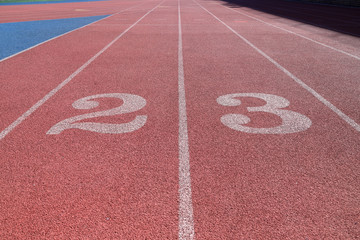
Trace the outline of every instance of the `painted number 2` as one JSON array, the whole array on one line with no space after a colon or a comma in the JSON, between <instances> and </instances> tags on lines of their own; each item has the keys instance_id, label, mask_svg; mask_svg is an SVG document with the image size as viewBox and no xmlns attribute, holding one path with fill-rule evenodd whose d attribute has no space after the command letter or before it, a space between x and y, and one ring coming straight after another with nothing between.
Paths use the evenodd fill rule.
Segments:
<instances>
[{"instance_id":1,"label":"painted number 2","mask_svg":"<svg viewBox=\"0 0 360 240\"><path fill-rule=\"evenodd\" d=\"M290 110L282 109L290 105L289 101L282 97L270 94L256 93L237 93L233 94L229 94L218 97L217 100L218 104L225 106L239 106L242 102L237 98L242 97L252 97L261 99L266 101L265 105L257 107L247 107L248 112L264 112L277 115L282 119L282 125L269 128L257 128L244 126L251 121L249 117L245 115L241 114L227 114L222 116L220 120L226 126L232 129L239 131L248 133L263 134L283 134L300 132L305 130L309 128L312 123L310 119L304 115Z\"/></svg>"},{"instance_id":2,"label":"painted number 2","mask_svg":"<svg viewBox=\"0 0 360 240\"><path fill-rule=\"evenodd\" d=\"M64 120L54 125L46 134L58 134L67 129L71 129L75 128L99 133L108 133L113 134L126 133L134 131L144 126L147 120L147 115L139 115L135 117L135 119L127 123L120 123L116 124L108 123L82 122L78 122L82 120L104 116L112 116L116 115L129 113L137 111L143 108L146 104L146 100L139 96L131 94L119 93L111 93L107 94L99 94L86 97L80 99L74 102L72 105L75 109L91 109L96 108L100 103L94 100L101 98L117 98L123 100L123 104L121 106L107 110L90 113L72 117Z\"/></svg>"}]
</instances>

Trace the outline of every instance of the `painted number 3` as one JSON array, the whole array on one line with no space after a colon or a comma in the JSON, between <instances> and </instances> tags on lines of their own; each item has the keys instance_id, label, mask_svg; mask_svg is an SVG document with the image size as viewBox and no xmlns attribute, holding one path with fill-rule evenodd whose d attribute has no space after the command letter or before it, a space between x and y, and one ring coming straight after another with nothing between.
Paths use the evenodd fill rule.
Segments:
<instances>
[{"instance_id":1,"label":"painted number 3","mask_svg":"<svg viewBox=\"0 0 360 240\"><path fill-rule=\"evenodd\" d=\"M117 98L123 100L123 104L121 106L107 110L90 113L72 117L64 120L54 125L46 134L58 134L67 129L77 128L78 129L101 133L115 134L132 132L144 126L147 120L147 115L139 115L135 117L135 119L127 123L121 123L117 124L107 123L83 122L78 122L85 119L94 118L104 116L111 116L129 113L137 111L143 108L146 104L146 100L139 96L131 94L121 93L110 93L106 94L99 94L86 97L80 99L74 102L72 105L75 109L91 109L96 108L100 103L94 100L101 98Z\"/></svg>"},{"instance_id":2,"label":"painted number 3","mask_svg":"<svg viewBox=\"0 0 360 240\"><path fill-rule=\"evenodd\" d=\"M218 104L225 106L237 106L241 105L241 101L237 98L242 97L252 97L261 99L267 102L265 105L257 107L247 107L247 112L264 112L277 115L282 119L282 125L269 128L257 128L244 126L251 121L249 117L245 115L241 114L227 114L222 116L220 120L226 126L232 129L239 131L248 133L263 134L283 134L300 132L305 130L309 128L312 123L310 119L304 115L290 110L282 109L290 105L289 101L282 97L274 95L269 94L257 93L237 93L233 94L229 94L218 97L217 100Z\"/></svg>"}]
</instances>

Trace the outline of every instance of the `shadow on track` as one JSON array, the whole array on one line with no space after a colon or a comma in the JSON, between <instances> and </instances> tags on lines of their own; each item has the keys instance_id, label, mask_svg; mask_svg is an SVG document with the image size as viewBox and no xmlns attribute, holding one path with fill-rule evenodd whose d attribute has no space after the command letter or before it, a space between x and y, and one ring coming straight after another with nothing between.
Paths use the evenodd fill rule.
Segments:
<instances>
[{"instance_id":1,"label":"shadow on track","mask_svg":"<svg viewBox=\"0 0 360 240\"><path fill-rule=\"evenodd\" d=\"M360 37L360 8L324 5L306 3L302 2L281 0L222 0L226 6L234 8L245 7L270 14L304 23L350 35Z\"/></svg>"}]
</instances>

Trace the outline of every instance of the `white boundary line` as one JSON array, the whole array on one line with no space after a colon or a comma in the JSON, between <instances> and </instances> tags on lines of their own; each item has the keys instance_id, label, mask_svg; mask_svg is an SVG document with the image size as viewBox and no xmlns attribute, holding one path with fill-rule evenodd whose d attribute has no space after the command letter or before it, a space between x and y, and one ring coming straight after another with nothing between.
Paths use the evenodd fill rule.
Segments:
<instances>
[{"instance_id":1,"label":"white boundary line","mask_svg":"<svg viewBox=\"0 0 360 240\"><path fill-rule=\"evenodd\" d=\"M105 51L113 44L131 29L144 18L166 0L164 0L161 2L149 11L119 35L107 45L91 58L84 64L74 72L66 79L55 88L52 90L34 105L17 119L1 132L0 133L0 140L1 140L8 134L41 106L61 89L67 84L76 76L82 71L91 63Z\"/></svg>"},{"instance_id":2,"label":"white boundary line","mask_svg":"<svg viewBox=\"0 0 360 240\"><path fill-rule=\"evenodd\" d=\"M360 132L360 125L340 110L330 102L323 97L313 89L306 84L301 80L295 76L290 72L273 59L254 45L249 41L217 17L197 2L194 0L193 1L200 6L203 10L207 12L211 15L231 31L235 34L246 43L254 49L278 68L291 78L302 87L312 94L315 97L334 112L351 126L356 130Z\"/></svg>"},{"instance_id":3,"label":"white boundary line","mask_svg":"<svg viewBox=\"0 0 360 240\"><path fill-rule=\"evenodd\" d=\"M312 42L320 45L324 47L328 48L346 55L356 59L360 61L360 57L344 51L328 45L315 40L300 34L286 29L272 24L264 21L260 19L255 17L239 11L219 4L225 8L229 9L243 15L253 19L260 22L279 29L297 36Z\"/></svg>"},{"instance_id":4,"label":"white boundary line","mask_svg":"<svg viewBox=\"0 0 360 240\"><path fill-rule=\"evenodd\" d=\"M178 29L179 33L178 48L178 80L179 102L179 231L178 240L191 240L195 238L194 227L193 214L192 197L191 182L189 156L188 130L187 125L186 99L185 90L184 76L183 61L182 40L182 36L180 6L180 0L178 0Z\"/></svg>"},{"instance_id":5,"label":"white boundary line","mask_svg":"<svg viewBox=\"0 0 360 240\"><path fill-rule=\"evenodd\" d=\"M110 15L106 17L100 19L78 28L72 30L44 41L37 44L21 51L9 56L2 59L0 59L0 63L4 61L20 54L27 51L39 46L50 41L58 38L68 34L77 30L81 29L90 25L98 22L105 19L123 12L140 5L142 4L140 4L128 8L116 13ZM56 20L54 19L49 19L52 20ZM74 18L76 18L75 16ZM41 21L40 19L39 21Z\"/></svg>"}]
</instances>

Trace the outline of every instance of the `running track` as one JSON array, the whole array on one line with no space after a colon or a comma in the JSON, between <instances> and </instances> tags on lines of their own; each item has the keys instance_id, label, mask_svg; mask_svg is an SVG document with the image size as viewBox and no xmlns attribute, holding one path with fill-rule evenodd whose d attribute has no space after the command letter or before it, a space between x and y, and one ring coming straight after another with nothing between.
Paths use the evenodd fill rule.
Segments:
<instances>
[{"instance_id":1,"label":"running track","mask_svg":"<svg viewBox=\"0 0 360 240\"><path fill-rule=\"evenodd\" d=\"M275 18L271 15L247 8L229 8L219 0L139 0L16 6L2 6L1 22L10 22L101 15L110 16L0 62L0 172L0 239L356 239L360 238L360 77L360 42L358 38L337 33L338 39L328 30L310 26L299 26L292 20Z\"/></svg>"}]
</instances>

